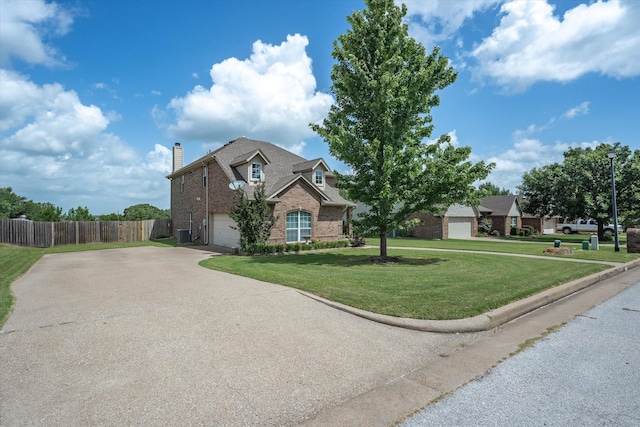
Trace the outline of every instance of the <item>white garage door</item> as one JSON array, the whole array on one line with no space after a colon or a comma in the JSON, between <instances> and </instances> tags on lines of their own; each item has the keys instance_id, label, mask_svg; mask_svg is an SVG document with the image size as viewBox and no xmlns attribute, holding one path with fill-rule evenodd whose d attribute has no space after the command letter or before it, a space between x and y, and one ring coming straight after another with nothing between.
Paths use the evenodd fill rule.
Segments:
<instances>
[{"instance_id":1,"label":"white garage door","mask_svg":"<svg viewBox=\"0 0 640 427\"><path fill-rule=\"evenodd\" d=\"M459 217L449 217L448 221L448 225L449 229L448 236L450 238L467 238L472 237L472 224L473 218Z\"/></svg>"},{"instance_id":2,"label":"white garage door","mask_svg":"<svg viewBox=\"0 0 640 427\"><path fill-rule=\"evenodd\" d=\"M211 241L213 245L228 247L239 247L240 234L238 230L234 230L229 226L236 226L235 221L225 214L212 214L213 226L212 228L213 234Z\"/></svg>"},{"instance_id":3,"label":"white garage door","mask_svg":"<svg viewBox=\"0 0 640 427\"><path fill-rule=\"evenodd\" d=\"M553 219L546 219L545 217L543 227L543 234L554 234L555 232L555 220Z\"/></svg>"}]
</instances>

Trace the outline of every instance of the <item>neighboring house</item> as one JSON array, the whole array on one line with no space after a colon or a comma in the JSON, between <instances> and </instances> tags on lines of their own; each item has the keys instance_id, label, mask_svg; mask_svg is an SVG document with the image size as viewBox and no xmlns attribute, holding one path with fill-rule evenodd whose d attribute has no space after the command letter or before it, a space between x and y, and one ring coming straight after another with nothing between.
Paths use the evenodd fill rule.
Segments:
<instances>
[{"instance_id":1,"label":"neighboring house","mask_svg":"<svg viewBox=\"0 0 640 427\"><path fill-rule=\"evenodd\" d=\"M531 226L535 228L539 233L544 234L556 234L556 226L558 221L558 217L544 217L544 218L533 215L523 211L522 214L522 226ZM518 200L520 206L524 211L526 208L525 197L519 195Z\"/></svg>"},{"instance_id":2,"label":"neighboring house","mask_svg":"<svg viewBox=\"0 0 640 427\"><path fill-rule=\"evenodd\" d=\"M418 218L422 222L418 226L411 229L411 233L412 237L431 239L464 238L475 237L478 231L478 218L481 214L476 207L466 206L459 204L454 204L437 214L418 213L410 215L407 220Z\"/></svg>"},{"instance_id":3,"label":"neighboring house","mask_svg":"<svg viewBox=\"0 0 640 427\"><path fill-rule=\"evenodd\" d=\"M207 244L234 247L239 247L239 232L231 227L236 224L227 214L239 201L234 187L242 186L250 199L257 184L264 183L268 202L277 220L267 243L281 243L304 242L310 239L322 241L339 240L349 233L349 224L355 204L341 197L335 186L335 176L323 159L307 160L273 144L243 137L232 141L220 148L183 167L183 148L177 142L173 150L173 172L166 177L171 180L171 211L173 230L189 230L190 241L200 240ZM343 217L347 225L343 228Z\"/></svg>"},{"instance_id":4,"label":"neighboring house","mask_svg":"<svg viewBox=\"0 0 640 427\"><path fill-rule=\"evenodd\" d=\"M496 230L502 235L509 235L512 227L522 227L522 219L517 195L500 195L498 196L490 196L482 198L480 210L484 217L492 220L492 232Z\"/></svg>"}]
</instances>

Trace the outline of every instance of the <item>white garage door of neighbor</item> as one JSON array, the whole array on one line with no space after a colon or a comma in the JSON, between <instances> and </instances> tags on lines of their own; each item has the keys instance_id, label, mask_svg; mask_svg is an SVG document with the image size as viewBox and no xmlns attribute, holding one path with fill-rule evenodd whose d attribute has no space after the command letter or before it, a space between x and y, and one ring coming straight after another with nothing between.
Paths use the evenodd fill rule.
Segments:
<instances>
[{"instance_id":1,"label":"white garage door of neighbor","mask_svg":"<svg viewBox=\"0 0 640 427\"><path fill-rule=\"evenodd\" d=\"M235 221L225 214L213 214L213 233L212 244L215 245L227 247L239 247L240 234L238 230L234 230L229 226L236 226Z\"/></svg>"},{"instance_id":2,"label":"white garage door of neighbor","mask_svg":"<svg viewBox=\"0 0 640 427\"><path fill-rule=\"evenodd\" d=\"M555 220L549 219L544 219L543 228L543 234L554 234L555 232Z\"/></svg>"},{"instance_id":3,"label":"white garage door of neighbor","mask_svg":"<svg viewBox=\"0 0 640 427\"><path fill-rule=\"evenodd\" d=\"M450 238L467 238L471 237L472 229L472 223L473 219L464 217L449 217L448 222L449 231L448 236Z\"/></svg>"}]
</instances>

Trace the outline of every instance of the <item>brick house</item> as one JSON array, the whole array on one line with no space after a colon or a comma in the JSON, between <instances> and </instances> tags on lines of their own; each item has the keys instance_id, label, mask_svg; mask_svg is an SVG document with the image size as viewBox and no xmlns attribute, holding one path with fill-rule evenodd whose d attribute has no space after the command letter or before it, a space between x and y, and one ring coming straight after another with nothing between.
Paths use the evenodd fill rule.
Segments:
<instances>
[{"instance_id":1,"label":"brick house","mask_svg":"<svg viewBox=\"0 0 640 427\"><path fill-rule=\"evenodd\" d=\"M489 219L493 222L492 231L496 230L502 235L509 235L512 227L522 228L522 217L519 203L517 195L501 195L497 196L490 196L482 198L480 210L484 213L484 217Z\"/></svg>"},{"instance_id":2,"label":"brick house","mask_svg":"<svg viewBox=\"0 0 640 427\"><path fill-rule=\"evenodd\" d=\"M324 241L338 240L345 237L344 223L348 227L355 204L341 197L335 186L335 176L323 159L307 160L273 144L241 137L183 167L183 148L177 142L173 149L173 172L166 177L171 180L171 214L174 233L179 229L188 230L191 242L198 240L206 244L233 247L239 247L239 232L231 228L235 223L228 214L238 201L235 188L242 186L250 199L257 184L264 183L268 202L277 221L267 243L280 243L303 242L309 239Z\"/></svg>"},{"instance_id":3,"label":"brick house","mask_svg":"<svg viewBox=\"0 0 640 427\"><path fill-rule=\"evenodd\" d=\"M406 219L410 220L414 218L420 219L420 225L411 229L411 237L431 239L464 238L474 237L478 232L478 217L481 215L476 207L454 204L436 214L422 213L416 213L411 215Z\"/></svg>"},{"instance_id":4,"label":"brick house","mask_svg":"<svg viewBox=\"0 0 640 427\"><path fill-rule=\"evenodd\" d=\"M522 223L523 227L527 226L531 226L535 228L540 234L555 234L558 221L558 217L540 217L526 212L527 205L526 204L526 198L520 195L518 197L518 201L523 211L522 214Z\"/></svg>"}]
</instances>

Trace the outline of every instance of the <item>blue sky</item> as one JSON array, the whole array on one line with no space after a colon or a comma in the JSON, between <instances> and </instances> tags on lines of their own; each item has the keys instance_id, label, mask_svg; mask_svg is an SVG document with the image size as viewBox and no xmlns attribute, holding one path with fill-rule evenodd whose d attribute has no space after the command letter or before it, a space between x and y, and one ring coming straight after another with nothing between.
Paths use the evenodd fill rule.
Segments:
<instances>
[{"instance_id":1,"label":"blue sky","mask_svg":"<svg viewBox=\"0 0 640 427\"><path fill-rule=\"evenodd\" d=\"M309 130L308 123L323 120L332 102L330 74L334 39L349 28L345 16L364 8L364 0L137 0L84 1L0 0L0 187L12 187L16 193L38 202L51 202L65 209L85 205L95 214L118 212L140 202L168 209L171 148L177 140L184 146L187 163L239 136L271 141L309 159L323 157L334 170L347 171L345 166L330 156L326 143ZM432 110L435 128L432 138L449 133L455 145L472 147L472 159L497 163L488 181L514 191L525 171L561 160L563 152L570 146L590 146L617 141L639 150L640 96L640 1L631 0L588 1L407 0L409 33L430 50L437 44L459 74L457 82L439 93L442 105Z\"/></svg>"}]
</instances>

